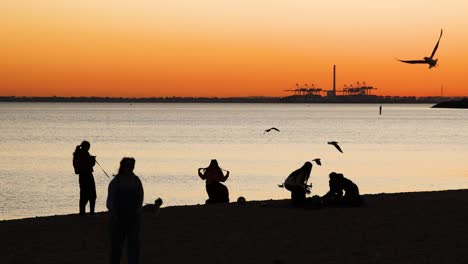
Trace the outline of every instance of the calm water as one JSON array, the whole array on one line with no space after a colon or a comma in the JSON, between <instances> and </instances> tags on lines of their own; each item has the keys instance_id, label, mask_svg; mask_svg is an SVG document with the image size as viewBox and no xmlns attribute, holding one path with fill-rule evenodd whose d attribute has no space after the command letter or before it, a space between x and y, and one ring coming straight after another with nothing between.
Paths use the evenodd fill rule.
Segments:
<instances>
[{"instance_id":1,"label":"calm water","mask_svg":"<svg viewBox=\"0 0 468 264\"><path fill-rule=\"evenodd\" d=\"M217 158L220 166L231 171L231 176L227 183L232 201L241 195L250 200L288 198L290 193L276 186L291 172L308 160L318 157L322 158L323 166L314 166L311 177L313 194L323 195L328 189L328 174L332 171L341 172L358 184L362 193L374 193L468 188L468 110L430 109L428 105L383 105L383 116L378 116L378 105L220 104L127 104L43 103L0 103L0 219L6 219L78 212L78 176L73 173L72 156L75 146L85 139L91 142L91 152L108 173L114 174L122 157L131 156L136 158L136 173L142 180L145 190L145 202L149 203L159 196L163 198L166 206L204 203L206 196L203 181L195 174L198 167L206 167L212 158ZM97 211L104 211L109 180L96 165L95 175L98 196ZM338 152L326 142L332 140L340 141L344 154ZM263 129L276 126L282 131L263 134Z\"/></svg>"}]
</instances>

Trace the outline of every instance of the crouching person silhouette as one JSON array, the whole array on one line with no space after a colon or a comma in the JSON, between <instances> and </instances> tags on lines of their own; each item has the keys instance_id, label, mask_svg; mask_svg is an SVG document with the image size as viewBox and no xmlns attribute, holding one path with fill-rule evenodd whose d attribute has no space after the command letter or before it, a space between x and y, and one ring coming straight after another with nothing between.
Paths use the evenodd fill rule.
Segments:
<instances>
[{"instance_id":1,"label":"crouching person silhouette","mask_svg":"<svg viewBox=\"0 0 468 264\"><path fill-rule=\"evenodd\" d=\"M223 169L219 167L217 160L213 158L207 168L199 168L198 173L199 177L206 182L206 190L209 198L206 200L206 204L221 203L229 203L229 195L228 188L220 182L225 182L229 176L229 171L226 170L226 175L224 175L222 171Z\"/></svg>"},{"instance_id":2,"label":"crouching person silhouette","mask_svg":"<svg viewBox=\"0 0 468 264\"><path fill-rule=\"evenodd\" d=\"M307 185L308 180L312 169L312 162L305 162L305 164L300 168L292 172L286 179L284 183L284 187L291 192L291 198L293 205L303 205L306 200L306 194L310 193L310 189L313 185Z\"/></svg>"},{"instance_id":3,"label":"crouching person silhouette","mask_svg":"<svg viewBox=\"0 0 468 264\"><path fill-rule=\"evenodd\" d=\"M329 174L329 185L330 189L328 193L323 196L322 199L325 205L340 206L358 206L362 205L363 201L361 195L360 197L358 186L350 180L344 177L344 175L340 173L333 172Z\"/></svg>"},{"instance_id":4,"label":"crouching person silhouette","mask_svg":"<svg viewBox=\"0 0 468 264\"><path fill-rule=\"evenodd\" d=\"M110 263L115 264L120 263L124 241L127 239L127 248L128 264L139 264L140 254L140 231L142 208L144 192L142 184L139 178L134 173L135 159L126 157L121 160L119 170L117 174L109 184L107 202L107 207L109 211L110 219L110 238L111 242Z\"/></svg>"}]
</instances>

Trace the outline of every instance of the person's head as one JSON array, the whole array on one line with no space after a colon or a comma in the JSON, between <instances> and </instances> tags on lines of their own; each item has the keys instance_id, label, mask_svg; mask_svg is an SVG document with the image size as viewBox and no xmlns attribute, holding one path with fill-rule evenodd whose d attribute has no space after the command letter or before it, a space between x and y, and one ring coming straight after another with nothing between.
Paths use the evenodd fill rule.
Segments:
<instances>
[{"instance_id":1,"label":"person's head","mask_svg":"<svg viewBox=\"0 0 468 264\"><path fill-rule=\"evenodd\" d=\"M329 175L330 180L338 180L343 178L344 176L343 174L334 172L331 172Z\"/></svg>"},{"instance_id":2,"label":"person's head","mask_svg":"<svg viewBox=\"0 0 468 264\"><path fill-rule=\"evenodd\" d=\"M85 140L80 144L81 150L85 151L89 151L90 147L90 143L87 141Z\"/></svg>"},{"instance_id":3,"label":"person's head","mask_svg":"<svg viewBox=\"0 0 468 264\"><path fill-rule=\"evenodd\" d=\"M135 166L135 159L131 157L125 157L121 160L118 174L121 175L128 175L132 174Z\"/></svg>"},{"instance_id":4,"label":"person's head","mask_svg":"<svg viewBox=\"0 0 468 264\"><path fill-rule=\"evenodd\" d=\"M308 161L306 162L305 162L301 169L307 172L310 172L312 167L312 163Z\"/></svg>"},{"instance_id":5,"label":"person's head","mask_svg":"<svg viewBox=\"0 0 468 264\"><path fill-rule=\"evenodd\" d=\"M208 167L211 168L215 168L219 167L218 163L216 159L212 159Z\"/></svg>"}]
</instances>

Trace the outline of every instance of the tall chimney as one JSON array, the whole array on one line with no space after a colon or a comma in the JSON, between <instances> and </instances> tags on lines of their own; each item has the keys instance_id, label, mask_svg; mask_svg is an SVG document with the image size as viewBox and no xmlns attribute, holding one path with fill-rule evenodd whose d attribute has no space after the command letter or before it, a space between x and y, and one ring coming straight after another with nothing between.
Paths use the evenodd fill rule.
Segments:
<instances>
[{"instance_id":1,"label":"tall chimney","mask_svg":"<svg viewBox=\"0 0 468 264\"><path fill-rule=\"evenodd\" d=\"M336 96L336 65L333 65L333 96Z\"/></svg>"}]
</instances>

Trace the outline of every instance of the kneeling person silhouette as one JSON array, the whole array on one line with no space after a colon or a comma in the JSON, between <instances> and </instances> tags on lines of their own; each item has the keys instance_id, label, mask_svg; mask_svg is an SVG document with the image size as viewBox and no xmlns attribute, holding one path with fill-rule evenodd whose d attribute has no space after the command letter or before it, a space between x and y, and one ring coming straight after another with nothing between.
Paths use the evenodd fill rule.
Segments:
<instances>
[{"instance_id":1,"label":"kneeling person silhouette","mask_svg":"<svg viewBox=\"0 0 468 264\"><path fill-rule=\"evenodd\" d=\"M222 169L218 164L217 160L213 158L207 168L198 168L198 174L201 179L206 181L206 190L209 198L206 200L206 204L221 203L229 203L229 195L228 188L220 182L225 182L229 176L229 171L226 170L226 175L223 174Z\"/></svg>"},{"instance_id":2,"label":"kneeling person silhouette","mask_svg":"<svg viewBox=\"0 0 468 264\"><path fill-rule=\"evenodd\" d=\"M340 206L358 206L362 205L363 201L361 195L360 197L358 186L350 180L344 177L344 175L340 173L333 172L329 174L329 185L330 189L329 192L322 197L323 202L325 205Z\"/></svg>"}]
</instances>

